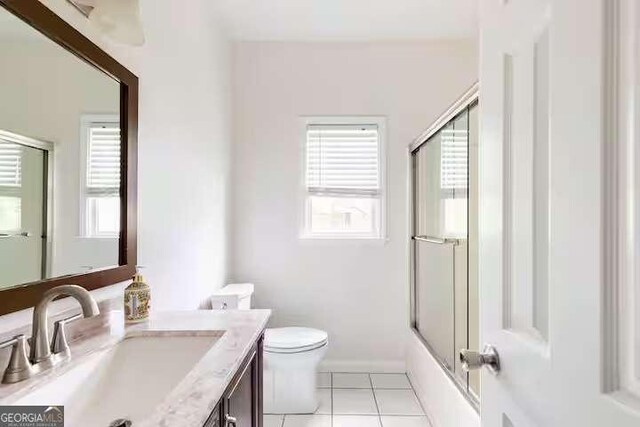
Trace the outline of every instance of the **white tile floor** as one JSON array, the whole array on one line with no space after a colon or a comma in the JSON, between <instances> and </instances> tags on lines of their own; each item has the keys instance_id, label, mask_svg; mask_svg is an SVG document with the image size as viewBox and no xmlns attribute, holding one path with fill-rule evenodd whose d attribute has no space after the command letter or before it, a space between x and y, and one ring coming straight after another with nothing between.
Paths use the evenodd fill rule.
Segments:
<instances>
[{"instance_id":1,"label":"white tile floor","mask_svg":"<svg viewBox=\"0 0 640 427\"><path fill-rule=\"evenodd\" d=\"M320 406L314 415L285 415L269 414L264 416L264 427L429 427L430 425L406 375L402 374L333 373L319 373L318 380Z\"/></svg>"}]
</instances>

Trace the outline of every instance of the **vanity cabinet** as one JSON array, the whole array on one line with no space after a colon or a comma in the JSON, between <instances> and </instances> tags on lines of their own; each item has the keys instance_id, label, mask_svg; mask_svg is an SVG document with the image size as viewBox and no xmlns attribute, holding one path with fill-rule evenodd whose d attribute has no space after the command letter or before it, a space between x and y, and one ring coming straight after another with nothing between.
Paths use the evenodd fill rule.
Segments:
<instances>
[{"instance_id":1,"label":"vanity cabinet","mask_svg":"<svg viewBox=\"0 0 640 427\"><path fill-rule=\"evenodd\" d=\"M262 335L250 351L248 356L241 365L223 396L203 427L262 427L262 399L263 341Z\"/></svg>"}]
</instances>

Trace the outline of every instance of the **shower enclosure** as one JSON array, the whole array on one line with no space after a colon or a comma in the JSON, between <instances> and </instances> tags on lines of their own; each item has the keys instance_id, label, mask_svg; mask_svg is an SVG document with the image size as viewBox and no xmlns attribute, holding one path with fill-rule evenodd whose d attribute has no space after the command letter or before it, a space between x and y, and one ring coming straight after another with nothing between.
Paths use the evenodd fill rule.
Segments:
<instances>
[{"instance_id":1,"label":"shower enclosure","mask_svg":"<svg viewBox=\"0 0 640 427\"><path fill-rule=\"evenodd\" d=\"M44 279L48 277L51 263L51 231L48 227L51 221L51 193L53 149L52 143L23 136L0 129L0 288Z\"/></svg>"},{"instance_id":2,"label":"shower enclosure","mask_svg":"<svg viewBox=\"0 0 640 427\"><path fill-rule=\"evenodd\" d=\"M411 261L412 285L412 328L449 375L470 400L477 405L480 390L478 372L467 373L463 371L458 355L461 349L479 350L478 280L477 275L477 210L478 90L474 86L426 131L411 147L412 181Z\"/></svg>"}]
</instances>

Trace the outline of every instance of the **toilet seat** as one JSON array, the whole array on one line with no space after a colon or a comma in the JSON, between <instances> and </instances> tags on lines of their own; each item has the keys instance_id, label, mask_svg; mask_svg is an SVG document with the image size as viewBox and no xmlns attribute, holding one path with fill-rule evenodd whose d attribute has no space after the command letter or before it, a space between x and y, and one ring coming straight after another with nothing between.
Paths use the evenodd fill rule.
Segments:
<instances>
[{"instance_id":1,"label":"toilet seat","mask_svg":"<svg viewBox=\"0 0 640 427\"><path fill-rule=\"evenodd\" d=\"M264 351L272 353L301 353L311 351L326 346L328 342L328 334L324 331L310 328L298 327L286 327L282 328L274 328L265 330L264 347Z\"/></svg>"},{"instance_id":2,"label":"toilet seat","mask_svg":"<svg viewBox=\"0 0 640 427\"><path fill-rule=\"evenodd\" d=\"M317 384L317 377L318 367L328 350L328 337L326 332L316 329L297 327L287 327L285 328L266 329L264 337L264 373L263 377L264 403L264 412L278 414L312 414L318 409L319 403Z\"/></svg>"}]
</instances>

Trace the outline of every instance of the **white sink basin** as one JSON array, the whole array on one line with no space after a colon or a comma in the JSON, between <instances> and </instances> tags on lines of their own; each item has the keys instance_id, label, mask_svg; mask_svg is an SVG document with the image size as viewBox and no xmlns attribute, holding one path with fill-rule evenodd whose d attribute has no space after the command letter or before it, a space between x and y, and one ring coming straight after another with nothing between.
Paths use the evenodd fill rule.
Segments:
<instances>
[{"instance_id":1,"label":"white sink basin","mask_svg":"<svg viewBox=\"0 0 640 427\"><path fill-rule=\"evenodd\" d=\"M114 420L122 418L131 420L134 427L137 421L145 420L162 401L179 383L220 337L220 333L203 336L181 335L174 333L170 336L139 336L126 338L109 350L94 356L22 398L15 405L65 405L65 426L108 427Z\"/></svg>"}]
</instances>

